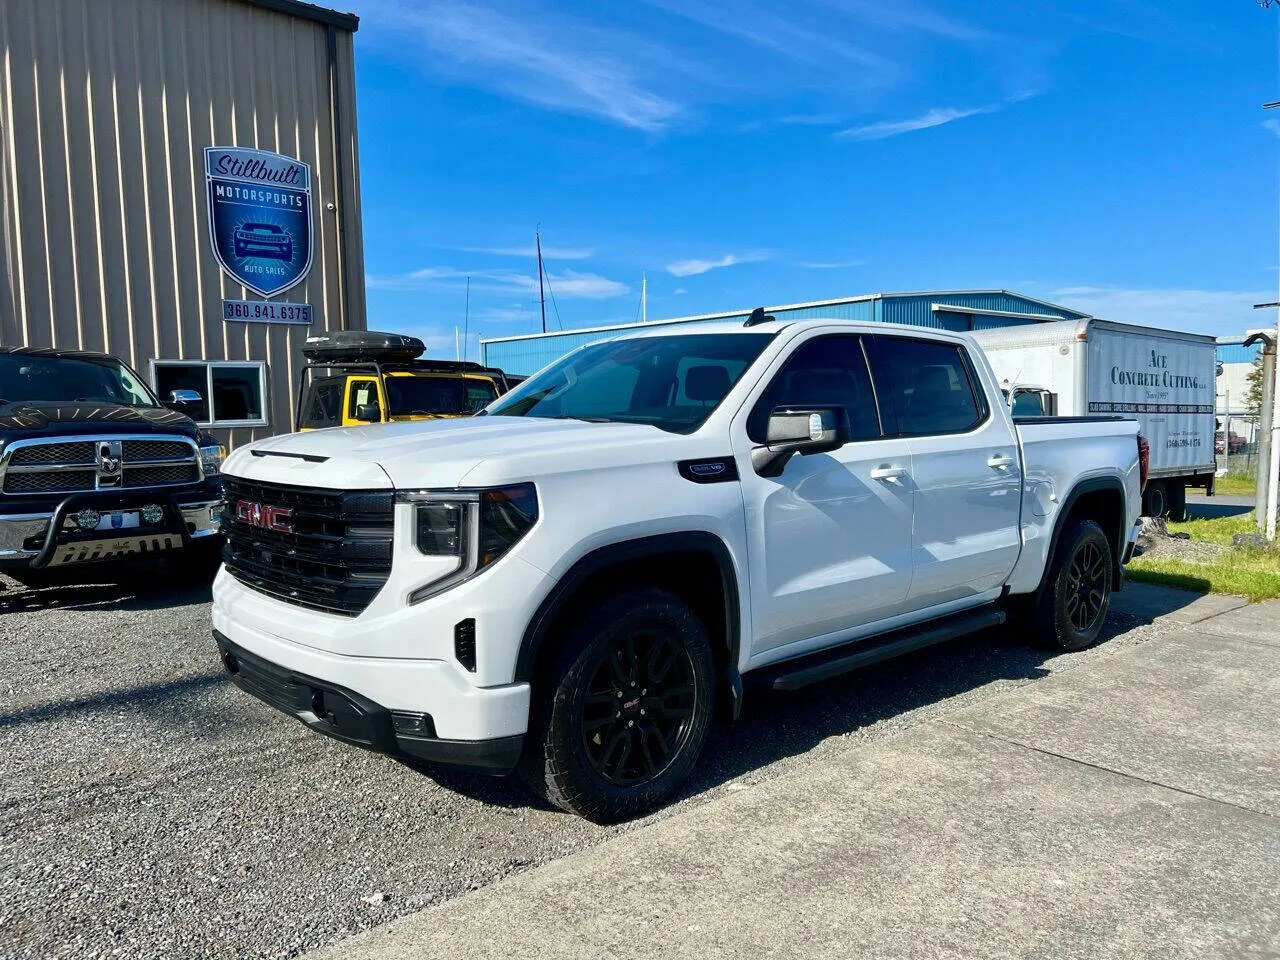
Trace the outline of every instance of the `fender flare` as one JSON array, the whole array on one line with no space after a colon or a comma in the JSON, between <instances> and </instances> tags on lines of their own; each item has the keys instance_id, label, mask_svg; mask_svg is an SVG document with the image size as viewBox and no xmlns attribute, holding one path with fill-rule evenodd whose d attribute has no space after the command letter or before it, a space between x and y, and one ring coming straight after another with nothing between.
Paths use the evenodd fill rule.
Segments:
<instances>
[{"instance_id":1,"label":"fender flare","mask_svg":"<svg viewBox=\"0 0 1280 960\"><path fill-rule=\"evenodd\" d=\"M1070 491L1064 499L1056 517L1046 556L1046 560L1039 584L1035 592L1037 598L1042 594L1048 582L1051 567L1067 520L1079 499L1086 494L1111 491L1118 493L1122 505L1122 513L1118 529L1109 533L1115 548L1117 562L1113 589L1118 589L1123 579L1123 571L1119 561L1123 553L1126 516L1123 510L1126 499L1125 487L1121 478L1111 475L1088 478L1079 481Z\"/></svg>"},{"instance_id":2,"label":"fender flare","mask_svg":"<svg viewBox=\"0 0 1280 960\"><path fill-rule=\"evenodd\" d=\"M741 701L741 683L737 669L741 639L740 597L737 576L730 552L720 536L704 531L688 531L656 535L613 543L597 548L579 559L557 583L539 606L525 628L516 663L514 681L533 682L539 653L552 624L581 586L593 576L613 566L647 558L655 558L665 554L699 552L709 554L715 561L720 573L724 599L729 683L736 701Z\"/></svg>"}]
</instances>

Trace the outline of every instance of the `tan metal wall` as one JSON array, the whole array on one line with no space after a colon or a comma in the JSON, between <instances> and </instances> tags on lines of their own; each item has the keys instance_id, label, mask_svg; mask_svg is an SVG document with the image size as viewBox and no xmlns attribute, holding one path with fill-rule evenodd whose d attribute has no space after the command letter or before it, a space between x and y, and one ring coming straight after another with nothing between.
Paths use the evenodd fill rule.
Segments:
<instances>
[{"instance_id":1,"label":"tan metal wall","mask_svg":"<svg viewBox=\"0 0 1280 960\"><path fill-rule=\"evenodd\" d=\"M258 299L220 271L211 249L203 155L205 146L248 146L294 156L312 165L314 260L307 280L276 298L314 304L315 330L365 327L352 33L319 23L234 0L0 0L0 343L105 350L124 359L149 378L151 359L266 360L270 427L236 430L224 437L236 443L291 429L300 346L308 328L222 322L221 299ZM336 142L344 175L338 184Z\"/></svg>"}]
</instances>

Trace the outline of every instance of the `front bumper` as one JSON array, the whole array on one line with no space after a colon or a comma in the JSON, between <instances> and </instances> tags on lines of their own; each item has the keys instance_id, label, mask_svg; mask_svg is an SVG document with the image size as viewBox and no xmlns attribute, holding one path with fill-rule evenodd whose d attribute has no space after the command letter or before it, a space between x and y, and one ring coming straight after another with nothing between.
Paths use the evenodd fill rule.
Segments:
<instances>
[{"instance_id":1,"label":"front bumper","mask_svg":"<svg viewBox=\"0 0 1280 960\"><path fill-rule=\"evenodd\" d=\"M220 515L222 500L204 489L183 493L159 495L155 491L113 494L88 493L69 496L50 512L0 514L0 561L27 561L36 566L44 566L59 547L82 544L86 559L111 559L113 556L99 556L95 548L118 543L123 540L180 539L183 545L217 536L220 532ZM166 516L163 523L124 531L108 530L81 532L70 527L67 521L69 514L89 507L102 512L137 510L146 504L157 502L164 506Z\"/></svg>"},{"instance_id":2,"label":"front bumper","mask_svg":"<svg viewBox=\"0 0 1280 960\"><path fill-rule=\"evenodd\" d=\"M294 717L311 729L347 743L390 755L426 761L438 766L502 775L512 773L520 759L525 739L524 732L476 740L447 739L438 736L434 716L421 710L393 709L347 687L275 664L246 650L215 629L214 636L224 668L235 685L278 710ZM409 663L385 663L386 668L409 670Z\"/></svg>"}]
</instances>

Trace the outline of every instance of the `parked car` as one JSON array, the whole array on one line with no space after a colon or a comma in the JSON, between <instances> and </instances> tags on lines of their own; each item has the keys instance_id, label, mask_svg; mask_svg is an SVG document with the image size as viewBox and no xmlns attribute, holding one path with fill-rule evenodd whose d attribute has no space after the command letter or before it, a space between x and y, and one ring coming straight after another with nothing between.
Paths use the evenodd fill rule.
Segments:
<instances>
[{"instance_id":1,"label":"parked car","mask_svg":"<svg viewBox=\"0 0 1280 960\"><path fill-rule=\"evenodd\" d=\"M1134 420L1110 416L1013 421L989 363L970 338L942 331L835 321L780 322L757 311L748 322L668 328L589 345L569 354L472 418L287 435L239 449L226 462L228 551L214 588L213 627L222 662L236 685L320 732L391 754L493 773L521 772L529 786L558 806L602 823L635 816L669 800L696 762L717 707L736 716L748 684L791 690L889 657L1017 619L1050 650L1077 650L1095 642L1135 542L1146 454Z\"/></svg>"},{"instance_id":2,"label":"parked car","mask_svg":"<svg viewBox=\"0 0 1280 960\"><path fill-rule=\"evenodd\" d=\"M1225 436L1219 435L1215 436L1215 453L1220 456L1229 454L1236 455L1244 452L1247 446L1247 441L1234 432L1230 432Z\"/></svg>"},{"instance_id":3,"label":"parked car","mask_svg":"<svg viewBox=\"0 0 1280 960\"><path fill-rule=\"evenodd\" d=\"M250 256L288 261L293 259L293 238L279 226L273 223L253 222L246 222L234 231L233 240L234 253L238 257Z\"/></svg>"},{"instance_id":4,"label":"parked car","mask_svg":"<svg viewBox=\"0 0 1280 960\"><path fill-rule=\"evenodd\" d=\"M27 581L49 569L180 551L211 570L221 550L220 521L222 502L220 467L225 450L180 410L201 400L194 391L175 391L168 406L161 404L140 377L119 359L100 353L0 346L0 572Z\"/></svg>"},{"instance_id":5,"label":"parked car","mask_svg":"<svg viewBox=\"0 0 1280 960\"><path fill-rule=\"evenodd\" d=\"M472 416L522 380L474 362L421 359L426 345L416 337L369 331L336 331L309 337L302 350L306 362L301 375L298 408L298 430L375 423Z\"/></svg>"}]
</instances>

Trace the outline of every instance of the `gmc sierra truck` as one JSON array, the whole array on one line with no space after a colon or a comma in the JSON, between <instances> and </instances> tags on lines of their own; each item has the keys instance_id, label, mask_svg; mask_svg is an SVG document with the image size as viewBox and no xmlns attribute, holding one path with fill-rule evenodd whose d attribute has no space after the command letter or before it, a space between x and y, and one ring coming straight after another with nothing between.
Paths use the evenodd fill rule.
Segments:
<instances>
[{"instance_id":1,"label":"gmc sierra truck","mask_svg":"<svg viewBox=\"0 0 1280 960\"><path fill-rule=\"evenodd\" d=\"M220 552L221 489L219 471L225 449L202 431L182 410L201 399L194 391L176 391L164 406L135 372L120 360L103 353L36 348L0 347L0 571L28 584L41 580L50 570L93 562L116 561L178 551L189 565L211 575Z\"/></svg>"},{"instance_id":2,"label":"gmc sierra truck","mask_svg":"<svg viewBox=\"0 0 1280 960\"><path fill-rule=\"evenodd\" d=\"M1135 422L1118 416L1012 419L986 358L968 337L934 330L834 321L779 322L757 310L747 322L660 329L584 347L562 358L470 419L325 430L268 439L236 451L225 464L227 548L214 589L213 627L223 666L238 686L322 733L391 755L494 773L518 772L551 803L602 823L635 816L669 800L697 760L716 710L736 717L746 685L791 690L898 654L1015 620L1025 635L1058 650L1077 650L1095 642L1135 544L1144 458Z\"/></svg>"}]
</instances>

